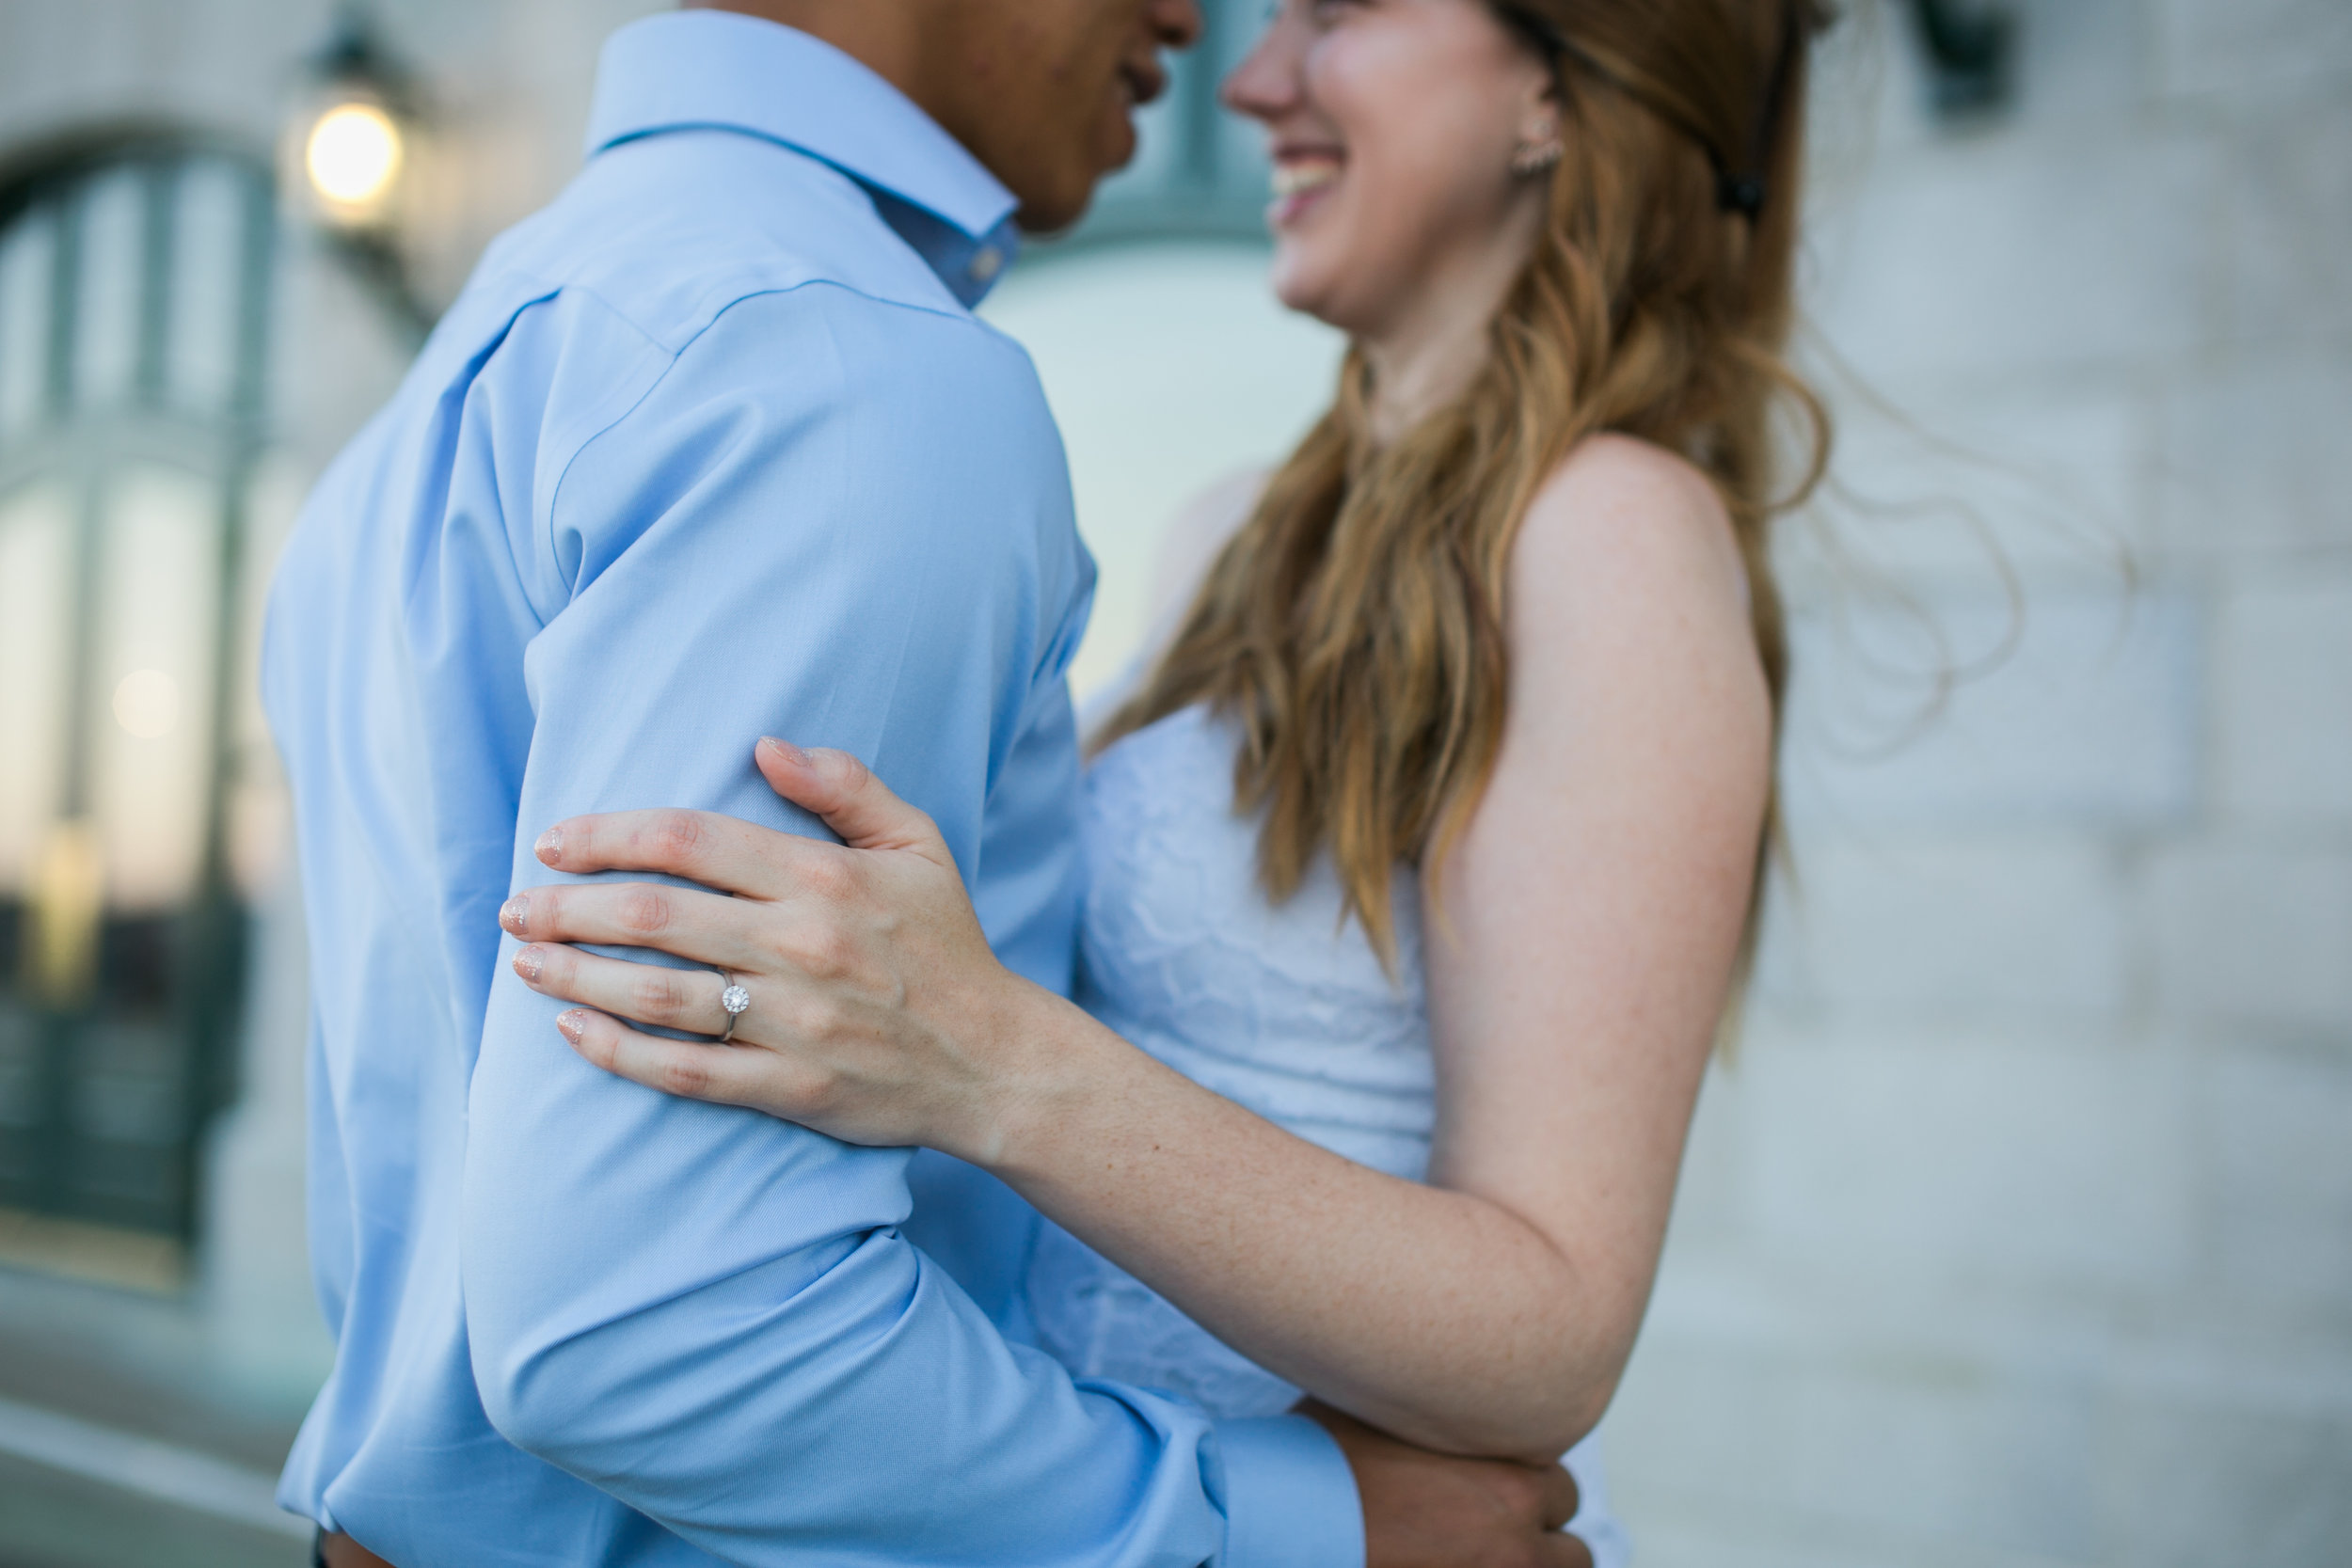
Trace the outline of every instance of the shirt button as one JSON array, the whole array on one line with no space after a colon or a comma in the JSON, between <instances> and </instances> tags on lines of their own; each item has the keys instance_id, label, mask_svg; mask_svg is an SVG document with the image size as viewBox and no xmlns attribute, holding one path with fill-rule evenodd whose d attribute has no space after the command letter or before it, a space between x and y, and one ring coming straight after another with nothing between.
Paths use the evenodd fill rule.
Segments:
<instances>
[{"instance_id":1,"label":"shirt button","mask_svg":"<svg viewBox=\"0 0 2352 1568\"><path fill-rule=\"evenodd\" d=\"M974 281L984 284L992 281L1004 265L1003 252L996 245L987 245L978 249L968 264L967 273Z\"/></svg>"}]
</instances>

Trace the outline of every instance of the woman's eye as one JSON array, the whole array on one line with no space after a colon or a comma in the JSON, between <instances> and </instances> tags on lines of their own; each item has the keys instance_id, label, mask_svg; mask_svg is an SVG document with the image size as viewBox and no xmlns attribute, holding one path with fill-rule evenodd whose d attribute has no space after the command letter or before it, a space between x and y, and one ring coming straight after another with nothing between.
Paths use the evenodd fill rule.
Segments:
<instances>
[{"instance_id":1,"label":"woman's eye","mask_svg":"<svg viewBox=\"0 0 2352 1568\"><path fill-rule=\"evenodd\" d=\"M1340 21L1345 14L1364 8L1370 0L1266 0L1263 17L1268 27L1275 24L1286 14L1300 16L1313 26L1327 26Z\"/></svg>"}]
</instances>

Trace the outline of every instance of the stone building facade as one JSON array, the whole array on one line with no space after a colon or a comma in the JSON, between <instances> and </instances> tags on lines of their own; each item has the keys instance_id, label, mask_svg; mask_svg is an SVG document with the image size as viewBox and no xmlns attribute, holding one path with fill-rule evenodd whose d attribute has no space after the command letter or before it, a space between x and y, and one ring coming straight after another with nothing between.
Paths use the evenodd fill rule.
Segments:
<instances>
[{"instance_id":1,"label":"stone building facade","mask_svg":"<svg viewBox=\"0 0 2352 1568\"><path fill-rule=\"evenodd\" d=\"M2334 470L2352 405L2352 293L2342 261L2352 228L2352 9L2296 0L2066 0L2024 8L2017 103L1974 129L1926 124L1901 51L1838 56L1825 83L1810 296L1855 500L1830 508L1844 551L1794 550L1803 636L1786 770L1795 875L1779 888L1746 1052L1710 1085L1649 1333L1623 1398L1619 1451L1629 1503L1661 1561L1865 1564L2352 1561L2352 497ZM1917 670L1942 657L1858 562L1927 609L1962 675L1940 711L1919 719ZM1996 542L2019 590L2013 602L1969 524Z\"/></svg>"}]
</instances>

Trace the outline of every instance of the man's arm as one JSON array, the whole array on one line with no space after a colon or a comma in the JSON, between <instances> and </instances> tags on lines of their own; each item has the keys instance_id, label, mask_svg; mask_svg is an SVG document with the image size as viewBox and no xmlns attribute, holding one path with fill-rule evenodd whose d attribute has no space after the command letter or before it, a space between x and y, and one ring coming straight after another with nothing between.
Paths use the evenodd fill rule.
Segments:
<instances>
[{"instance_id":1,"label":"man's arm","mask_svg":"<svg viewBox=\"0 0 2352 1568\"><path fill-rule=\"evenodd\" d=\"M1262 1488L1276 1477L1321 1548L1284 1560L1348 1565L1359 1559L1353 1491L1337 1452L1293 1425L1216 1429L1194 1407L1123 1386L1076 1386L1048 1358L1005 1342L966 1296L894 1228L909 1212L904 1151L856 1148L754 1114L673 1101L595 1070L564 1045L554 1012L500 965L471 1087L463 1225L467 1325L485 1406L503 1433L716 1554L741 1563L1203 1563L1225 1545L1226 1465ZM685 350L651 393L562 474L524 580L554 610L525 659L536 723L516 812L515 886L548 880L529 848L543 827L580 811L684 802L798 830L750 766L753 736L775 732L866 756L937 818L969 876L976 868L992 785L1058 697L1049 663L1077 568L1057 488L1035 472L1043 406L1016 353L975 325L818 286L740 301Z\"/></svg>"}]
</instances>

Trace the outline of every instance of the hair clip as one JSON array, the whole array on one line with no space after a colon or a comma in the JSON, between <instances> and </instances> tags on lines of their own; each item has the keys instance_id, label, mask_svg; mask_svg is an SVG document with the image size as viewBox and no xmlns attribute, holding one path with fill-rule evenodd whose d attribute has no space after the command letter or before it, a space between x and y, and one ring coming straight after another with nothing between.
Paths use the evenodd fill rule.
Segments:
<instances>
[{"instance_id":1,"label":"hair clip","mask_svg":"<svg viewBox=\"0 0 2352 1568\"><path fill-rule=\"evenodd\" d=\"M1718 178L1717 196L1719 206L1725 211L1737 213L1752 220L1760 214L1766 199L1766 190L1761 179L1752 175L1736 176L1723 175Z\"/></svg>"}]
</instances>

